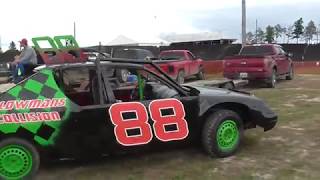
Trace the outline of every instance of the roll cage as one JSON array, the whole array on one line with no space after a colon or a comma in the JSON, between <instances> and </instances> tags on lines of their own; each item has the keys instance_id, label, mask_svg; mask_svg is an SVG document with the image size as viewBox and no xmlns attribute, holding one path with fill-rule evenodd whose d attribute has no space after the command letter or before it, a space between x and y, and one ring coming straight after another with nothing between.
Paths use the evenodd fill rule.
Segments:
<instances>
[{"instance_id":1,"label":"roll cage","mask_svg":"<svg viewBox=\"0 0 320 180\"><path fill-rule=\"evenodd\" d=\"M199 91L191 87L184 87L179 85L157 66L156 64L158 60L150 61L152 60L144 60L113 58L104 58L98 57L95 61L83 63L75 63L67 64L51 65L47 67L54 69L54 71L58 71L62 72L62 70L70 68L87 67L95 67L98 81L97 85L99 96L99 104L104 104L106 100L106 97L109 101L113 98L109 96L112 94L108 80L105 78L101 69L102 66L106 66L111 68L115 68L128 69L133 68L139 70L143 70L158 78L161 81L178 91L181 96L198 95Z\"/></svg>"}]
</instances>

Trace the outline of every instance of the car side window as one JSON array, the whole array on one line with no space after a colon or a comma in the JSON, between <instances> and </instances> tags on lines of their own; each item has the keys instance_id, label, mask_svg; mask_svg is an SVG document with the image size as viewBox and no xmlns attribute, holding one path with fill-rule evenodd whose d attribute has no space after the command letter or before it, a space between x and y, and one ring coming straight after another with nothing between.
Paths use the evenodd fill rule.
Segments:
<instances>
[{"instance_id":1,"label":"car side window","mask_svg":"<svg viewBox=\"0 0 320 180\"><path fill-rule=\"evenodd\" d=\"M279 47L275 47L276 55L281 55L281 52Z\"/></svg>"},{"instance_id":2,"label":"car side window","mask_svg":"<svg viewBox=\"0 0 320 180\"><path fill-rule=\"evenodd\" d=\"M116 102L129 102L133 101L152 100L157 99L174 98L179 97L178 91L173 88L158 77L152 73L144 70L136 69L130 68L132 69L127 69L127 78L126 82L121 82L122 77L117 77L117 75L107 77L108 84L112 92L107 93L113 93L112 95L115 99ZM117 69L114 70L117 71Z\"/></svg>"},{"instance_id":3,"label":"car side window","mask_svg":"<svg viewBox=\"0 0 320 180\"><path fill-rule=\"evenodd\" d=\"M61 81L62 85L59 86L62 87L62 88L66 96L72 100L75 103L81 106L85 106L96 105L100 103L99 98L99 96L98 81L96 72L94 68L82 67L75 67L77 68L73 68L63 69L61 72L61 76L59 76L63 79Z\"/></svg>"},{"instance_id":4,"label":"car side window","mask_svg":"<svg viewBox=\"0 0 320 180\"><path fill-rule=\"evenodd\" d=\"M286 53L281 47L280 49L280 53L281 55L285 55Z\"/></svg>"},{"instance_id":5,"label":"car side window","mask_svg":"<svg viewBox=\"0 0 320 180\"><path fill-rule=\"evenodd\" d=\"M192 54L188 52L187 54L190 60L195 60L195 58Z\"/></svg>"}]
</instances>

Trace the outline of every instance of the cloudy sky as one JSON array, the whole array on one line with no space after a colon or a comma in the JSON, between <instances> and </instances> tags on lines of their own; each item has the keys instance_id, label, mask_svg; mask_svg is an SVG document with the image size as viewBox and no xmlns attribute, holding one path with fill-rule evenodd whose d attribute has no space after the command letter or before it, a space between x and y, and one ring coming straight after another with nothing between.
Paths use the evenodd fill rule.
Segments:
<instances>
[{"instance_id":1,"label":"cloudy sky","mask_svg":"<svg viewBox=\"0 0 320 180\"><path fill-rule=\"evenodd\" d=\"M183 1L179 0L113 0L91 0L87 1L73 0L6 0L1 2L0 15L0 34L2 42L2 48L6 49L10 41L17 41L24 37L31 39L32 37L48 35L50 36L68 34L73 34L73 22L76 22L77 32L77 40L81 46L97 45L100 40L104 45L119 35L124 35L135 40L140 41L168 33L175 33L180 34L189 33L212 32L221 32L225 37L236 38L240 38L241 12L241 0L187 0ZM312 19L318 24L320 24L320 4L319 0L247 0L248 31L255 29L255 20L258 19L260 26L264 27L269 24L273 25L279 23L285 25L289 25L302 16L306 22Z\"/></svg>"}]
</instances>

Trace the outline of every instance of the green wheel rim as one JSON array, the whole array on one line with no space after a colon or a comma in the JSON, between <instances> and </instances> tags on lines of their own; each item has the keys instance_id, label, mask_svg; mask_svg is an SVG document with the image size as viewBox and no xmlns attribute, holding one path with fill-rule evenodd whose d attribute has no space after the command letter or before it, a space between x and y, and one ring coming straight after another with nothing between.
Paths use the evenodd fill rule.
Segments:
<instances>
[{"instance_id":1,"label":"green wheel rim","mask_svg":"<svg viewBox=\"0 0 320 180\"><path fill-rule=\"evenodd\" d=\"M32 168L32 163L33 165L32 158L32 153L25 148L21 146L17 145L9 145L0 149L0 176L4 177L6 179L20 179L24 177L29 174Z\"/></svg>"},{"instance_id":2,"label":"green wheel rim","mask_svg":"<svg viewBox=\"0 0 320 180\"><path fill-rule=\"evenodd\" d=\"M223 151L229 151L233 149L237 144L239 140L239 131L236 122L232 120L227 120L220 124L217 131L217 136L216 136L218 144L219 149Z\"/></svg>"}]
</instances>

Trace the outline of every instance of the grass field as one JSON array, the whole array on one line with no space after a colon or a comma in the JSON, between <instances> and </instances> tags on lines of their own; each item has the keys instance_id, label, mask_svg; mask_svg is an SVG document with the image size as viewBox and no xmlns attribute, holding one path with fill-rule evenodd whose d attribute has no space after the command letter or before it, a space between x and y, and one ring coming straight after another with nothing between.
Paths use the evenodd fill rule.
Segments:
<instances>
[{"instance_id":1,"label":"grass field","mask_svg":"<svg viewBox=\"0 0 320 180\"><path fill-rule=\"evenodd\" d=\"M122 179L126 180L151 179L155 180L160 179L168 180L199 179L203 180L210 179L298 179L320 179L320 82L320 75L300 75L292 81L283 81L279 83L276 89L257 89L247 88L257 96L265 100L279 116L279 122L274 129L265 133L259 128L246 131L241 148L235 156L222 159L210 158L203 153L200 148L193 148L173 150L168 152L163 152L149 153L145 155L133 155L122 157L110 158L106 158L98 162L87 164L79 164L72 162L60 162L49 167L42 167L39 174L38 179L75 179L79 180L84 179Z\"/></svg>"}]
</instances>

